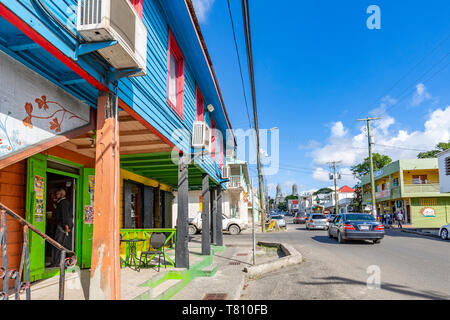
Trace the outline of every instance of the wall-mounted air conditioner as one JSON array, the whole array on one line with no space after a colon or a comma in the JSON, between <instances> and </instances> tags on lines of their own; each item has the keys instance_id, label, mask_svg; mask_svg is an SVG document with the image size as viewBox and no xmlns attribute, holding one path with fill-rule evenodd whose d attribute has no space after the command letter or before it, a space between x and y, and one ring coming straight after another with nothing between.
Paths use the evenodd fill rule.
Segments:
<instances>
[{"instance_id":1,"label":"wall-mounted air conditioner","mask_svg":"<svg viewBox=\"0 0 450 320\"><path fill-rule=\"evenodd\" d=\"M211 134L210 129L206 122L200 121L194 121L193 125L192 142L192 147L195 148L202 148L209 150L210 141L211 139Z\"/></svg>"},{"instance_id":2,"label":"wall-mounted air conditioner","mask_svg":"<svg viewBox=\"0 0 450 320\"><path fill-rule=\"evenodd\" d=\"M87 42L100 42L117 40L117 44L98 50L98 52L117 70L135 69L143 70L133 75L136 76L145 75L146 71L147 49L147 30L143 22L129 0L78 0L77 26L77 30L84 38Z\"/></svg>"},{"instance_id":3,"label":"wall-mounted air conditioner","mask_svg":"<svg viewBox=\"0 0 450 320\"><path fill-rule=\"evenodd\" d=\"M223 166L222 171L222 179L229 179L230 177L230 167L228 165L224 165L226 166Z\"/></svg>"}]
</instances>

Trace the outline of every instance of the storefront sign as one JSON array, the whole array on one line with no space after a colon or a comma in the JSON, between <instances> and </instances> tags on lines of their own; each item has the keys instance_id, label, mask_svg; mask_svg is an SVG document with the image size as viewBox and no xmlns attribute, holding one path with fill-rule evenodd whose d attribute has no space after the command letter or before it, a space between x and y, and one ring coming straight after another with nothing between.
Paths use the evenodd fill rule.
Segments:
<instances>
[{"instance_id":1,"label":"storefront sign","mask_svg":"<svg viewBox=\"0 0 450 320\"><path fill-rule=\"evenodd\" d=\"M425 207L420 210L421 215L425 217L436 217L436 210L433 208L429 207Z\"/></svg>"},{"instance_id":2,"label":"storefront sign","mask_svg":"<svg viewBox=\"0 0 450 320\"><path fill-rule=\"evenodd\" d=\"M380 176L384 174L384 170L382 169L379 170L374 173L374 177L376 177Z\"/></svg>"},{"instance_id":3,"label":"storefront sign","mask_svg":"<svg viewBox=\"0 0 450 320\"><path fill-rule=\"evenodd\" d=\"M38 145L58 136L90 123L90 107L86 104L72 96L65 91L17 61L0 51L0 159L28 147Z\"/></svg>"},{"instance_id":4,"label":"storefront sign","mask_svg":"<svg viewBox=\"0 0 450 320\"><path fill-rule=\"evenodd\" d=\"M88 181L89 185L88 186L88 190L90 197L90 205L86 205L85 207L84 218L84 223L87 224L93 224L94 216L94 208L93 210L94 204L94 198L95 180L95 176L93 175L89 175L88 177Z\"/></svg>"},{"instance_id":5,"label":"storefront sign","mask_svg":"<svg viewBox=\"0 0 450 320\"><path fill-rule=\"evenodd\" d=\"M35 174L34 181L35 205L35 222L41 222L43 221L44 213L44 178L40 176L36 175Z\"/></svg>"}]
</instances>

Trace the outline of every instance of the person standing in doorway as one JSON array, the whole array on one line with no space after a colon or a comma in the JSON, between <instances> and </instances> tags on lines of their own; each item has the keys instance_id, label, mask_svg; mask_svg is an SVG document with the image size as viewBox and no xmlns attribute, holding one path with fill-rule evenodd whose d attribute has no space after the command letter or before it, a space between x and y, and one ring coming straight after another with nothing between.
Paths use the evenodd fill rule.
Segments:
<instances>
[{"instance_id":1,"label":"person standing in doorway","mask_svg":"<svg viewBox=\"0 0 450 320\"><path fill-rule=\"evenodd\" d=\"M72 251L72 240L73 218L72 205L66 198L66 190L63 188L61 188L56 191L56 225L55 240L60 244L66 248ZM60 261L60 252L57 248L53 248L52 257L52 264L55 266L59 266Z\"/></svg>"}]
</instances>

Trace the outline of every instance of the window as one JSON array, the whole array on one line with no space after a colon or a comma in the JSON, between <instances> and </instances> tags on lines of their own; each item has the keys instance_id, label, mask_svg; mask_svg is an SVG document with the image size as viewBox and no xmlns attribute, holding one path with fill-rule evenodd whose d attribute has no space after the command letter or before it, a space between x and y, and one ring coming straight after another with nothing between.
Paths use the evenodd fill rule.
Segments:
<instances>
[{"instance_id":1,"label":"window","mask_svg":"<svg viewBox=\"0 0 450 320\"><path fill-rule=\"evenodd\" d=\"M195 120L198 121L203 121L204 119L204 103L202 95L197 85L196 87L196 113Z\"/></svg>"},{"instance_id":2,"label":"window","mask_svg":"<svg viewBox=\"0 0 450 320\"><path fill-rule=\"evenodd\" d=\"M422 206L434 206L438 205L438 203L437 198L420 198L419 201L419 205Z\"/></svg>"},{"instance_id":3,"label":"window","mask_svg":"<svg viewBox=\"0 0 450 320\"><path fill-rule=\"evenodd\" d=\"M398 178L394 178L393 181L393 187L397 187L399 185L398 180L399 182Z\"/></svg>"},{"instance_id":4,"label":"window","mask_svg":"<svg viewBox=\"0 0 450 320\"><path fill-rule=\"evenodd\" d=\"M413 175L413 184L426 184L428 183L427 176L428 175Z\"/></svg>"},{"instance_id":5,"label":"window","mask_svg":"<svg viewBox=\"0 0 450 320\"><path fill-rule=\"evenodd\" d=\"M220 166L221 170L223 167L223 141L220 141Z\"/></svg>"},{"instance_id":6,"label":"window","mask_svg":"<svg viewBox=\"0 0 450 320\"><path fill-rule=\"evenodd\" d=\"M168 65L167 98L167 102L178 115L183 119L184 85L184 57L171 31L169 29L169 36Z\"/></svg>"},{"instance_id":7,"label":"window","mask_svg":"<svg viewBox=\"0 0 450 320\"><path fill-rule=\"evenodd\" d=\"M450 175L450 157L446 157L445 160L445 167L446 175Z\"/></svg>"}]
</instances>

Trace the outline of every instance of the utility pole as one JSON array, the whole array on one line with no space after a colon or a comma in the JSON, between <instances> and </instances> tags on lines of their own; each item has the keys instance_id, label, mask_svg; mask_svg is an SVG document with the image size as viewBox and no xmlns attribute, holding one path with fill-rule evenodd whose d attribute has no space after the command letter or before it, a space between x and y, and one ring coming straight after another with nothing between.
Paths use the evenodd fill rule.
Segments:
<instances>
[{"instance_id":1,"label":"utility pole","mask_svg":"<svg viewBox=\"0 0 450 320\"><path fill-rule=\"evenodd\" d=\"M336 165L340 163L340 161L330 161L332 162L328 162L333 166L334 173L333 174L334 183L335 199L335 214L339 214L338 207L338 203L337 186L337 178Z\"/></svg>"},{"instance_id":2,"label":"utility pole","mask_svg":"<svg viewBox=\"0 0 450 320\"><path fill-rule=\"evenodd\" d=\"M253 265L256 265L256 244L255 225L255 213L254 215L255 207L255 200L253 186L253 178L251 181L251 189L252 213L252 232L253 250Z\"/></svg>"},{"instance_id":3,"label":"utility pole","mask_svg":"<svg viewBox=\"0 0 450 320\"><path fill-rule=\"evenodd\" d=\"M254 73L253 62L252 48L249 11L248 0L241 0L242 8L242 12L244 28L246 47L247 57L247 61L251 86L252 98L253 111L254 125L256 136L256 147L257 163L259 186L259 191L261 215L261 226L262 232L265 232L265 211L264 213L265 205L264 200L263 179L260 156L260 149L259 132L257 111L256 96Z\"/></svg>"},{"instance_id":4,"label":"utility pole","mask_svg":"<svg viewBox=\"0 0 450 320\"><path fill-rule=\"evenodd\" d=\"M373 140L371 136L370 129L370 121L373 120L377 120L382 118L378 117L376 118L372 118L358 119L355 121L366 121L367 123L368 148L369 152L370 177L371 181L371 187L372 209L372 214L376 219L377 215L376 207L375 190L375 183L373 171L374 171L373 166L372 148Z\"/></svg>"}]
</instances>

